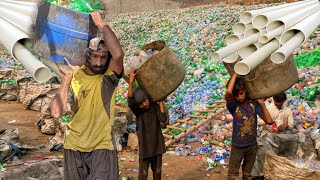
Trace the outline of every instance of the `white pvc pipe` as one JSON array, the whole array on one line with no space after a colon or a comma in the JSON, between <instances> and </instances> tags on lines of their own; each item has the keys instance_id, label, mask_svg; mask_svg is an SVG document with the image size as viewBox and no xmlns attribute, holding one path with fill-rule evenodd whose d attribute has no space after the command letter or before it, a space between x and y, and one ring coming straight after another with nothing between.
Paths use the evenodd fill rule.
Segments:
<instances>
[{"instance_id":1,"label":"white pvc pipe","mask_svg":"<svg viewBox=\"0 0 320 180\"><path fill-rule=\"evenodd\" d=\"M279 18L275 20L270 22L266 27L267 32L273 31L275 29L282 25L284 25L284 31L288 29L300 21L309 16L320 9L320 5L314 5L298 11Z\"/></svg>"},{"instance_id":2,"label":"white pvc pipe","mask_svg":"<svg viewBox=\"0 0 320 180\"><path fill-rule=\"evenodd\" d=\"M244 59L250 55L258 49L256 45L255 44L251 44L247 46L242 48L238 51L239 56L243 59Z\"/></svg>"},{"instance_id":3,"label":"white pvc pipe","mask_svg":"<svg viewBox=\"0 0 320 180\"><path fill-rule=\"evenodd\" d=\"M305 18L289 30L284 33L281 37L280 40L283 45L281 48L274 53L270 56L271 61L277 64L283 63L292 53L295 49L299 47L303 42L305 42L312 33L320 24L320 10L318 10L310 16Z\"/></svg>"},{"instance_id":4,"label":"white pvc pipe","mask_svg":"<svg viewBox=\"0 0 320 180\"><path fill-rule=\"evenodd\" d=\"M38 5L37 4L36 2L27 2L23 1L9 0L1 0L2 2L7 3L15 4L19 5L28 6L34 7Z\"/></svg>"},{"instance_id":5,"label":"white pvc pipe","mask_svg":"<svg viewBox=\"0 0 320 180\"><path fill-rule=\"evenodd\" d=\"M226 43L227 45L231 45L233 43L238 42L241 38L242 40L242 37L234 34L231 35L226 38Z\"/></svg>"},{"instance_id":6,"label":"white pvc pipe","mask_svg":"<svg viewBox=\"0 0 320 180\"><path fill-rule=\"evenodd\" d=\"M239 41L225 47L217 51L212 54L212 60L217 61L218 61L225 58L226 57L236 52L243 47L244 47L258 41L259 37L260 37L260 33L257 33L242 39Z\"/></svg>"},{"instance_id":7,"label":"white pvc pipe","mask_svg":"<svg viewBox=\"0 0 320 180\"><path fill-rule=\"evenodd\" d=\"M26 68L28 72L32 75L33 75L34 79L39 82L43 82L49 79L50 77L50 70L41 63L23 46L19 43L17 42L29 38L29 36L24 33L20 30L1 18L0 19L0 40L1 42L15 59L21 62Z\"/></svg>"},{"instance_id":8,"label":"white pvc pipe","mask_svg":"<svg viewBox=\"0 0 320 180\"><path fill-rule=\"evenodd\" d=\"M54 62L44 58L40 57L41 62L49 68L56 74L60 77L61 77L62 79L63 75L60 71L58 65L58 64L54 63ZM59 67L60 66L64 66L63 64L59 64Z\"/></svg>"},{"instance_id":9,"label":"white pvc pipe","mask_svg":"<svg viewBox=\"0 0 320 180\"><path fill-rule=\"evenodd\" d=\"M282 25L277 28L267 33L259 38L259 42L264 43L270 42L269 41L277 36L281 35L281 33L285 30L285 26L283 25Z\"/></svg>"},{"instance_id":10,"label":"white pvc pipe","mask_svg":"<svg viewBox=\"0 0 320 180\"><path fill-rule=\"evenodd\" d=\"M266 27L267 24L276 19L282 16L284 16L290 13L294 13L295 12L309 7L314 5L318 5L318 1L310 1L305 3L304 3L293 6L288 7L284 9L280 9L258 15L257 16L253 18L252 23L254 27L258 28L262 28Z\"/></svg>"},{"instance_id":11,"label":"white pvc pipe","mask_svg":"<svg viewBox=\"0 0 320 180\"><path fill-rule=\"evenodd\" d=\"M267 31L263 28L264 29L258 29L253 27L249 29L245 32L244 37L248 37L254 34L259 33L259 37L263 36L266 32Z\"/></svg>"},{"instance_id":12,"label":"white pvc pipe","mask_svg":"<svg viewBox=\"0 0 320 180\"><path fill-rule=\"evenodd\" d=\"M12 56L13 52L12 51L14 44L20 40L26 39L30 37L29 36L11 24L1 18L0 19L0 40L2 43L10 53Z\"/></svg>"},{"instance_id":13,"label":"white pvc pipe","mask_svg":"<svg viewBox=\"0 0 320 180\"><path fill-rule=\"evenodd\" d=\"M258 43L253 43L257 48L258 49L264 46L265 44L266 43L256 42ZM279 41L280 43L280 40Z\"/></svg>"},{"instance_id":14,"label":"white pvc pipe","mask_svg":"<svg viewBox=\"0 0 320 180\"><path fill-rule=\"evenodd\" d=\"M303 41L304 37L304 34L301 32L300 32L295 35L281 47L275 52L272 54L270 58L272 62L276 64L280 64L284 62L292 53L296 48L300 46L300 45Z\"/></svg>"},{"instance_id":15,"label":"white pvc pipe","mask_svg":"<svg viewBox=\"0 0 320 180\"><path fill-rule=\"evenodd\" d=\"M297 33L301 31L304 35L303 43L304 42L305 42L316 28L320 25L320 10L319 10L307 17L295 25L284 33L282 35L280 39L282 45L283 44L284 44Z\"/></svg>"},{"instance_id":16,"label":"white pvc pipe","mask_svg":"<svg viewBox=\"0 0 320 180\"><path fill-rule=\"evenodd\" d=\"M13 50L13 57L17 60L22 63L28 72L31 73L31 74L36 81L41 83L49 80L51 76L50 70L45 66L29 51L22 45L18 42L14 45L12 52Z\"/></svg>"},{"instance_id":17,"label":"white pvc pipe","mask_svg":"<svg viewBox=\"0 0 320 180\"><path fill-rule=\"evenodd\" d=\"M238 35L233 34L233 35L228 36L226 39L226 44L229 45L230 45L239 41L244 38L242 37L244 36ZM223 59L223 62L228 63L232 63L236 61L237 59L238 61L239 56L237 52L235 52L228 56Z\"/></svg>"},{"instance_id":18,"label":"white pvc pipe","mask_svg":"<svg viewBox=\"0 0 320 180\"><path fill-rule=\"evenodd\" d=\"M280 39L281 36L276 36L275 39L277 39L279 42L281 47L281 44L282 46Z\"/></svg>"},{"instance_id":19,"label":"white pvc pipe","mask_svg":"<svg viewBox=\"0 0 320 180\"><path fill-rule=\"evenodd\" d=\"M2 7L1 8L1 3L0 6L0 17L4 19L8 22L10 23L21 30L25 33L30 36L33 36L34 34L34 24L33 20L31 16L22 14L19 11L18 13L11 10L6 9Z\"/></svg>"},{"instance_id":20,"label":"white pvc pipe","mask_svg":"<svg viewBox=\"0 0 320 180\"><path fill-rule=\"evenodd\" d=\"M1 7L8 10L8 11L12 11L16 13L21 13L27 15L27 16L36 17L37 11L38 11L38 7L37 4L36 4L32 6L19 5L19 4L12 3L0 1L0 7Z\"/></svg>"},{"instance_id":21,"label":"white pvc pipe","mask_svg":"<svg viewBox=\"0 0 320 180\"><path fill-rule=\"evenodd\" d=\"M246 31L252 27L254 26L251 24L246 24L239 22L237 23L233 26L233 30L234 34L239 35L243 35Z\"/></svg>"},{"instance_id":22,"label":"white pvc pipe","mask_svg":"<svg viewBox=\"0 0 320 180\"><path fill-rule=\"evenodd\" d=\"M223 62L228 63L232 63L236 61L239 57L238 53L236 52L228 56L223 59Z\"/></svg>"},{"instance_id":23,"label":"white pvc pipe","mask_svg":"<svg viewBox=\"0 0 320 180\"><path fill-rule=\"evenodd\" d=\"M277 6L270 7L256 10L248 11L245 12L240 15L240 22L247 24L251 23L254 17L260 14L275 10L280 9L281 9L292 6L297 5L303 3L305 3L305 1L300 1L298 2L285 4Z\"/></svg>"},{"instance_id":24,"label":"white pvc pipe","mask_svg":"<svg viewBox=\"0 0 320 180\"><path fill-rule=\"evenodd\" d=\"M263 61L269 57L271 53L272 53L278 49L280 44L279 43L277 39L273 39L273 40L269 42L265 45L253 53L252 54L236 64L235 64L234 68L235 72L241 75L245 75L247 74L257 66L263 62Z\"/></svg>"},{"instance_id":25,"label":"white pvc pipe","mask_svg":"<svg viewBox=\"0 0 320 180\"><path fill-rule=\"evenodd\" d=\"M280 43L283 44L284 44L296 34L300 32L297 30L289 30L287 31L280 36Z\"/></svg>"}]
</instances>

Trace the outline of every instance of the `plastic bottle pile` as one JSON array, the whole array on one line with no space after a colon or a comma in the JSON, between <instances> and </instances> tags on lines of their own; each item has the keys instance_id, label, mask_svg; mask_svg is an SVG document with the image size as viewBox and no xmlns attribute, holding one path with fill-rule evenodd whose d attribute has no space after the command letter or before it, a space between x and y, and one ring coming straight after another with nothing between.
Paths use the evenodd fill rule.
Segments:
<instances>
[{"instance_id":1,"label":"plastic bottle pile","mask_svg":"<svg viewBox=\"0 0 320 180\"><path fill-rule=\"evenodd\" d=\"M238 20L233 18L238 16L246 8L239 6L232 6L220 5L215 7L211 6L197 7L189 9L162 11L120 15L109 19L111 24L120 39L126 55L125 59L128 59L136 54L143 45L158 39L163 39L175 52L184 64L187 70L187 75L185 80L177 90L168 97L166 103L170 110L170 117L171 123L189 114L193 114L199 109L206 105L210 105L223 96L225 89L225 82L230 78L221 62L212 62L210 59L210 54L221 47L225 46L225 39L231 32L231 26ZM182 142L188 143L193 142L200 142L204 145L194 150L189 146L180 145L175 148L175 154L185 156L196 156L196 159L201 159L208 162L210 168L215 166L219 163L223 164L223 160L228 157L230 150L232 126L232 116L226 112L211 122L203 126L197 131L188 135ZM314 59L311 64L306 57L319 50L310 53L295 57L298 68L309 67L313 68L299 70L302 79L307 74L311 85L316 83L319 76L317 67L319 59ZM300 48L296 50L296 54L307 52L311 49L319 46L320 38L319 34L314 35ZM315 96L306 102L306 96L299 97L301 96L292 96L292 100L291 107L298 110L297 102L313 103L317 103ZM126 83L122 83L119 90L119 94L117 98L117 102L125 102L127 87ZM299 113L293 110L299 118L308 120L305 116L307 113ZM171 130L172 134L177 135L181 133L179 130ZM290 94L296 89L296 86L286 92ZM189 125L184 124L179 128L187 129ZM250 9L262 8L261 7L251 7ZM320 57L317 55L310 55L313 57ZM311 113L306 105L307 112ZM301 90L302 94L306 92Z\"/></svg>"},{"instance_id":2,"label":"plastic bottle pile","mask_svg":"<svg viewBox=\"0 0 320 180\"><path fill-rule=\"evenodd\" d=\"M158 50L152 51L152 49L148 49L147 51L143 51L143 50L140 51L138 56L134 56L127 60L124 64L124 75L128 76L129 74L135 70L140 68L146 61L159 52Z\"/></svg>"},{"instance_id":3,"label":"plastic bottle pile","mask_svg":"<svg viewBox=\"0 0 320 180\"><path fill-rule=\"evenodd\" d=\"M253 6L249 7L222 5L203 6L184 9L137 13L123 14L107 18L120 40L125 52L125 60L129 59L139 52L144 45L155 40L161 39L167 42L168 46L172 48L187 69L187 75L184 81L178 89L168 97L166 103L170 110L170 117L171 123L192 113L196 110L208 104L212 104L215 100L220 99L225 90L225 83L229 77L223 65L219 62L212 62L210 58L212 53L225 45L225 38L231 34L232 25L236 23L241 12L250 9L258 9L266 6ZM313 34L307 42L296 51L296 53L306 52L313 48L319 47L320 41L319 27L317 32ZM127 83L122 82L116 99L118 103L126 102Z\"/></svg>"},{"instance_id":4,"label":"plastic bottle pile","mask_svg":"<svg viewBox=\"0 0 320 180\"><path fill-rule=\"evenodd\" d=\"M295 84L292 88L287 91L288 95L291 100L290 107L292 110L294 117L295 123L299 131L304 132L306 131L309 132L315 124L320 124L320 66L315 66L311 67L304 68L299 70L299 82ZM320 57L319 56L317 61L320 61ZM302 63L307 63L305 62L299 62Z\"/></svg>"},{"instance_id":5,"label":"plastic bottle pile","mask_svg":"<svg viewBox=\"0 0 320 180\"><path fill-rule=\"evenodd\" d=\"M103 7L102 2L101 4L100 0L68 0L69 4L67 7L70 9L77 10L75 11L83 12L87 13L92 12L95 10L101 10ZM42 0L56 5L65 5L63 4L59 4L59 0Z\"/></svg>"},{"instance_id":6,"label":"plastic bottle pile","mask_svg":"<svg viewBox=\"0 0 320 180\"><path fill-rule=\"evenodd\" d=\"M241 10L245 10L245 8L240 6L233 7L224 5L220 5L215 7L211 6L197 7L188 9L160 11L118 15L110 18L110 22L113 28L120 39L126 55L125 60L135 55L143 45L156 40L161 39L166 41L170 48L172 48L179 58L183 61L188 73L183 83L172 95L168 97L166 103L170 110L170 117L171 123L199 108L208 104L212 104L216 99L220 99L223 93L224 83L227 73L222 64L210 61L210 54L224 45L224 38L231 34L231 25L237 21L232 14L239 14ZM122 83L119 90L120 94L116 97L118 102L125 102L127 85L126 83Z\"/></svg>"},{"instance_id":7,"label":"plastic bottle pile","mask_svg":"<svg viewBox=\"0 0 320 180\"><path fill-rule=\"evenodd\" d=\"M208 162L208 166L207 171L213 168L219 164L223 165L227 164L225 162L225 159L230 158L230 151L220 147L219 146L205 145L201 147L196 148L195 151L192 151L192 147L189 145L178 144L175 148L176 155L183 156L195 156L196 160L202 160L206 162Z\"/></svg>"}]
</instances>

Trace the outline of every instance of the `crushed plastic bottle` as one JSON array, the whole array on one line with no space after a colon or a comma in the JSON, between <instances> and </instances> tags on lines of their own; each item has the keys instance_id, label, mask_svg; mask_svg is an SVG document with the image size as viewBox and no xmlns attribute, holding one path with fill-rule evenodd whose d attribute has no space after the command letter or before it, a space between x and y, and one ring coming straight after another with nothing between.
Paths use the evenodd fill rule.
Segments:
<instances>
[{"instance_id":1,"label":"crushed plastic bottle","mask_svg":"<svg viewBox=\"0 0 320 180\"><path fill-rule=\"evenodd\" d=\"M188 151L183 147L177 147L175 148L176 154L176 155L183 156L187 156L188 155Z\"/></svg>"}]
</instances>

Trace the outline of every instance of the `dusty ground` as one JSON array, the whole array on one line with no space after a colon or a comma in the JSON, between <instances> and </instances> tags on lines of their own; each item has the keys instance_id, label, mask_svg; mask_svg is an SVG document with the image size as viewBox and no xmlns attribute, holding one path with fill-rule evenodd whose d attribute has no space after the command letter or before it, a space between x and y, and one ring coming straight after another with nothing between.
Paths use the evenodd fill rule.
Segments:
<instances>
[{"instance_id":1,"label":"dusty ground","mask_svg":"<svg viewBox=\"0 0 320 180\"><path fill-rule=\"evenodd\" d=\"M18 128L19 130L21 143L32 145L38 147L47 143L49 136L41 134L38 130L35 124L39 117L39 112L29 110L25 110L25 105L15 102L0 102L0 128ZM163 157L163 179L178 179L189 180L216 179L214 180L226 179L227 169L221 166L219 166L206 172L207 164L201 160L196 160L195 156L189 156L185 157L165 154ZM135 162L129 162L130 156L135 156L134 152L126 151L119 153L119 158L126 158L126 160L119 163L119 167L121 172L121 176L125 177L127 176L131 176L137 179L138 173L131 170L138 169L138 157L134 158ZM19 162L27 162L31 160L35 160L39 161L44 156L55 156L58 158L62 158L63 154L62 152L51 152L47 153L35 150L22 157ZM13 172L25 165L21 164L16 166L8 167L7 170ZM152 179L152 172L149 170L149 179ZM198 142L191 145L195 147L200 145ZM222 170L219 174L215 170ZM13 123L7 123L14 120L17 120ZM12 162L7 163L12 165Z\"/></svg>"}]
</instances>

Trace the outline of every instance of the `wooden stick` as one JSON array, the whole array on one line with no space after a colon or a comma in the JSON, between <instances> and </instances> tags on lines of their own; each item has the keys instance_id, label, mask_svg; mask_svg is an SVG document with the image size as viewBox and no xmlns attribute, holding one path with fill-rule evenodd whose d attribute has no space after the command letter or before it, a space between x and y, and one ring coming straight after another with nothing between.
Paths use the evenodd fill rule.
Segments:
<instances>
[{"instance_id":1,"label":"wooden stick","mask_svg":"<svg viewBox=\"0 0 320 180\"><path fill-rule=\"evenodd\" d=\"M215 103L225 103L227 101L224 99L220 99L222 100L215 101Z\"/></svg>"},{"instance_id":2,"label":"wooden stick","mask_svg":"<svg viewBox=\"0 0 320 180\"><path fill-rule=\"evenodd\" d=\"M181 125L181 123L179 122L176 123L171 126L177 127ZM171 130L167 128L168 129L163 130L162 133L164 134L169 132ZM183 120L187 121L191 119L191 118L188 117L184 119ZM199 114L200 114L200 113L199 112Z\"/></svg>"},{"instance_id":3,"label":"wooden stick","mask_svg":"<svg viewBox=\"0 0 320 180\"><path fill-rule=\"evenodd\" d=\"M214 105L209 105L205 107L207 108L221 108L225 107L225 104L212 104Z\"/></svg>"},{"instance_id":4,"label":"wooden stick","mask_svg":"<svg viewBox=\"0 0 320 180\"><path fill-rule=\"evenodd\" d=\"M177 120L177 122L182 123L184 123L194 125L197 123L193 122L192 122L184 120Z\"/></svg>"},{"instance_id":5,"label":"wooden stick","mask_svg":"<svg viewBox=\"0 0 320 180\"><path fill-rule=\"evenodd\" d=\"M205 112L213 112L213 113L217 111L218 110L213 110L205 109L203 110L199 110L197 111L202 113Z\"/></svg>"},{"instance_id":6,"label":"wooden stick","mask_svg":"<svg viewBox=\"0 0 320 180\"><path fill-rule=\"evenodd\" d=\"M216 112L212 114L209 115L207 119L204 119L202 120L196 125L189 128L183 133L181 133L178 135L173 138L175 139L171 139L165 142L166 147L167 147L172 144L176 142L181 139L181 138L186 136L186 135L191 133L192 132L205 124L212 119L212 117L216 116L225 111L226 109L227 108L224 108L220 109Z\"/></svg>"},{"instance_id":7,"label":"wooden stick","mask_svg":"<svg viewBox=\"0 0 320 180\"><path fill-rule=\"evenodd\" d=\"M185 132L186 130L176 127L167 125L167 128L172 129L179 130L177 131Z\"/></svg>"},{"instance_id":8,"label":"wooden stick","mask_svg":"<svg viewBox=\"0 0 320 180\"><path fill-rule=\"evenodd\" d=\"M164 134L167 133L171 130L168 128L167 128L161 132ZM177 127L181 125L182 124L178 122L174 124L171 126Z\"/></svg>"},{"instance_id":9,"label":"wooden stick","mask_svg":"<svg viewBox=\"0 0 320 180\"><path fill-rule=\"evenodd\" d=\"M170 139L174 139L174 136L166 135L168 134L163 134L164 137Z\"/></svg>"},{"instance_id":10,"label":"wooden stick","mask_svg":"<svg viewBox=\"0 0 320 180\"><path fill-rule=\"evenodd\" d=\"M208 117L207 116L195 115L188 115L188 117L193 118L200 118L204 119Z\"/></svg>"}]
</instances>

